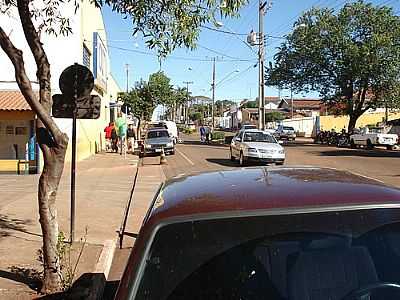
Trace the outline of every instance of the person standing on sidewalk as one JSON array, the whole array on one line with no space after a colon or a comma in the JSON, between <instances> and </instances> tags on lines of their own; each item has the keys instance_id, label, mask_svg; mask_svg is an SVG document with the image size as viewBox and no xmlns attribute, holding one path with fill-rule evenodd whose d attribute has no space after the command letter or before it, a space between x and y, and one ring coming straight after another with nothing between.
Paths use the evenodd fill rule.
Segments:
<instances>
[{"instance_id":1,"label":"person standing on sidewalk","mask_svg":"<svg viewBox=\"0 0 400 300\"><path fill-rule=\"evenodd\" d=\"M127 132L127 139L128 149L126 150L132 154L134 153L135 143L136 138L135 131L133 127L133 124L129 124Z\"/></svg>"},{"instance_id":2,"label":"person standing on sidewalk","mask_svg":"<svg viewBox=\"0 0 400 300\"><path fill-rule=\"evenodd\" d=\"M112 147L112 137L111 135L113 127L113 123L111 121L108 126L104 129L106 142L106 151L109 151Z\"/></svg>"},{"instance_id":3,"label":"person standing on sidewalk","mask_svg":"<svg viewBox=\"0 0 400 300\"><path fill-rule=\"evenodd\" d=\"M112 123L111 134L111 147L112 151L118 153L118 137L116 128L114 123Z\"/></svg>"},{"instance_id":4,"label":"person standing on sidewalk","mask_svg":"<svg viewBox=\"0 0 400 300\"><path fill-rule=\"evenodd\" d=\"M205 139L205 129L203 125L201 125L200 130L200 138L202 143L204 143Z\"/></svg>"}]
</instances>

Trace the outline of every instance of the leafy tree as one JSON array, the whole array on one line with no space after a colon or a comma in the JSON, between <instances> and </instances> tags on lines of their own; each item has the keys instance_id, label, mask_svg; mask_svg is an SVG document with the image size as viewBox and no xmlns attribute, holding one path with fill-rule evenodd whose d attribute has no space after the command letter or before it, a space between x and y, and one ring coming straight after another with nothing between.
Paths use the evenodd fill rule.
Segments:
<instances>
[{"instance_id":1,"label":"leafy tree","mask_svg":"<svg viewBox=\"0 0 400 300\"><path fill-rule=\"evenodd\" d=\"M241 106L244 108L258 108L258 104L256 100L255 102L254 100L252 101L248 101Z\"/></svg>"},{"instance_id":2,"label":"leafy tree","mask_svg":"<svg viewBox=\"0 0 400 300\"><path fill-rule=\"evenodd\" d=\"M37 96L33 91L31 84L25 70L22 50L16 48L6 31L0 25L0 46L14 66L16 81L24 97L38 118L36 129L37 140L44 156L44 167L38 184L38 197L40 221L43 237L44 278L42 288L42 293L51 293L61 289L60 266L56 251L57 247L58 227L56 203L57 192L63 168L68 141L67 135L60 130L50 115L52 104L50 79L51 72L45 49L41 37L46 34L66 34L71 33L70 20L62 15L62 8L73 3L78 6L79 1L65 0L42 1L18 0L1 0L0 5L0 15L13 14L15 7L19 13L14 15L21 23L29 49L35 60L39 85L39 92ZM133 32L141 32L150 48L155 48L161 56L165 56L174 49L181 46L194 48L198 37L201 25L214 20L214 13L219 12L224 16L230 16L235 15L246 0L233 0L229 1L221 0L190 0L166 1L148 0L144 1L110 0L100 0L93 3L100 6L107 4L124 17L132 18Z\"/></svg>"},{"instance_id":3,"label":"leafy tree","mask_svg":"<svg viewBox=\"0 0 400 300\"><path fill-rule=\"evenodd\" d=\"M265 121L268 122L272 122L284 120L285 118L284 114L283 114L280 112L270 112L265 114Z\"/></svg>"},{"instance_id":4,"label":"leafy tree","mask_svg":"<svg viewBox=\"0 0 400 300\"><path fill-rule=\"evenodd\" d=\"M215 102L216 111L216 115L218 116L222 116L225 110L230 108L230 106L235 104L236 103L230 100L219 100Z\"/></svg>"},{"instance_id":5,"label":"leafy tree","mask_svg":"<svg viewBox=\"0 0 400 300\"><path fill-rule=\"evenodd\" d=\"M167 106L171 104L172 88L170 84L170 78L169 78L161 71L154 73L149 76L148 87L150 91L153 101L157 104L161 105L165 105Z\"/></svg>"},{"instance_id":6,"label":"leafy tree","mask_svg":"<svg viewBox=\"0 0 400 300\"><path fill-rule=\"evenodd\" d=\"M192 112L190 115L190 119L193 121L202 121L203 119L203 115L202 113L197 111L198 112Z\"/></svg>"},{"instance_id":7,"label":"leafy tree","mask_svg":"<svg viewBox=\"0 0 400 300\"><path fill-rule=\"evenodd\" d=\"M351 117L348 126L349 131L353 130L359 117L367 110L382 105L385 95L390 94L391 89L398 85L400 66L400 18L394 14L391 8L367 4L362 1L346 4L336 15L332 9L324 9L314 8L303 14L295 24L295 28L280 47L275 57L275 67L271 66L266 74L267 84L288 88L292 87L297 91L319 91L323 101L328 105L340 108Z\"/></svg>"}]
</instances>

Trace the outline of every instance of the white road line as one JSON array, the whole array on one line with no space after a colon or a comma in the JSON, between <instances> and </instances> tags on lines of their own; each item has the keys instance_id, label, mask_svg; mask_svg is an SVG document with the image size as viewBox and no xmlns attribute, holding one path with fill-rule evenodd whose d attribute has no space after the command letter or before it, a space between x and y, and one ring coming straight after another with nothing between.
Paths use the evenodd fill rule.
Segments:
<instances>
[{"instance_id":1,"label":"white road line","mask_svg":"<svg viewBox=\"0 0 400 300\"><path fill-rule=\"evenodd\" d=\"M180 154L187 162L193 166L195 165L187 156L177 149L176 148L176 152Z\"/></svg>"}]
</instances>

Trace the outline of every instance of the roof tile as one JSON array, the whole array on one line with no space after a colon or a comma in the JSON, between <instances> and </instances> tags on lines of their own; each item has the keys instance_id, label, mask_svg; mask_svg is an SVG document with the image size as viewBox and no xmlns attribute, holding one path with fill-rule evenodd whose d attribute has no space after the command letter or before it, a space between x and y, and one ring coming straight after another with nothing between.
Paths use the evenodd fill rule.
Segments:
<instances>
[{"instance_id":1,"label":"roof tile","mask_svg":"<svg viewBox=\"0 0 400 300\"><path fill-rule=\"evenodd\" d=\"M32 110L29 105L20 91L10 91L2 90L4 91L0 91L0 111L28 111Z\"/></svg>"}]
</instances>

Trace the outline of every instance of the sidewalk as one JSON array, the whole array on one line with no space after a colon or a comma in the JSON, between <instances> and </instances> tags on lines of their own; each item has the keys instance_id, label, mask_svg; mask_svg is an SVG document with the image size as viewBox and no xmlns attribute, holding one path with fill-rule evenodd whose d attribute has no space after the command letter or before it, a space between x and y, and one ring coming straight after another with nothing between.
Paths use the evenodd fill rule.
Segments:
<instances>
[{"instance_id":1,"label":"sidewalk","mask_svg":"<svg viewBox=\"0 0 400 300\"><path fill-rule=\"evenodd\" d=\"M134 235L138 233L144 217L161 183L165 181L165 176L163 172L162 167L159 163L160 157L151 157L145 159L145 164L139 167L138 180L134 192L125 232ZM103 296L105 300L112 299L117 288L131 251L134 244L135 240L132 236L126 235L123 241L123 248L121 249L117 248L115 253L105 291Z\"/></svg>"},{"instance_id":2,"label":"sidewalk","mask_svg":"<svg viewBox=\"0 0 400 300\"><path fill-rule=\"evenodd\" d=\"M125 206L130 194L137 161L137 156L127 155L126 159L118 154L106 153L101 153L78 163L77 171L75 240L85 237L85 231L87 227L87 243L80 262L76 279L83 273L93 272L105 241L116 239ZM37 296L36 292L28 286L33 283L29 276L36 270L40 271L41 267L36 254L42 243L40 226L38 221L37 188L39 175L22 176L6 175L0 176L1 193L0 206L0 299L30 299ZM68 238L69 234L70 206L70 165L66 163L60 185L57 198L58 218L60 229Z\"/></svg>"}]
</instances>

